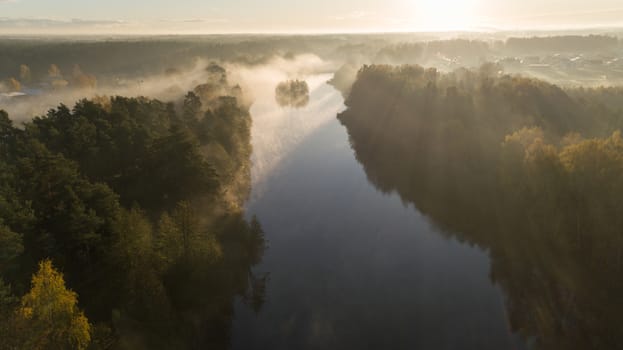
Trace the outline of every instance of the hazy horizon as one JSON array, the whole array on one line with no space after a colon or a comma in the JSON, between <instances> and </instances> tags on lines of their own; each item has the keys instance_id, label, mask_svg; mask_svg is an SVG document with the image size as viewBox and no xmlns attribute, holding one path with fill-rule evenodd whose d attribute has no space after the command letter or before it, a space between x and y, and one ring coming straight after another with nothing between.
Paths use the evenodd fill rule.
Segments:
<instances>
[{"instance_id":1,"label":"hazy horizon","mask_svg":"<svg viewBox=\"0 0 623 350\"><path fill-rule=\"evenodd\" d=\"M336 2L325 0L302 3L285 3L280 0L268 0L261 3L245 0L203 2L196 0L177 2L139 0L130 3L114 0L102 4L95 1L60 0L53 3L40 0L0 0L0 35L83 34L89 35L96 34L238 34L242 33L273 34L299 33L303 34L393 32L508 31L616 28L623 27L623 6L617 0L596 0L589 3L581 0L559 1L549 1L545 4L536 0L497 2L493 0L372 0L361 2L351 0Z\"/></svg>"}]
</instances>

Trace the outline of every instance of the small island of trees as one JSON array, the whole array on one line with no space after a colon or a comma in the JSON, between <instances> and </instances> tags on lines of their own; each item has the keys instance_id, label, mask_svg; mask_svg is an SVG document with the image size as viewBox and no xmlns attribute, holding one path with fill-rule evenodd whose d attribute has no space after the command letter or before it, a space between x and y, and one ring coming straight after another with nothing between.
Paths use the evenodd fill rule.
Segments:
<instances>
[{"instance_id":1,"label":"small island of trees","mask_svg":"<svg viewBox=\"0 0 623 350\"><path fill-rule=\"evenodd\" d=\"M275 93L275 97L278 104L283 107L288 107L301 108L306 106L309 102L309 88L306 81L294 80L289 80L281 83L276 88Z\"/></svg>"}]
</instances>

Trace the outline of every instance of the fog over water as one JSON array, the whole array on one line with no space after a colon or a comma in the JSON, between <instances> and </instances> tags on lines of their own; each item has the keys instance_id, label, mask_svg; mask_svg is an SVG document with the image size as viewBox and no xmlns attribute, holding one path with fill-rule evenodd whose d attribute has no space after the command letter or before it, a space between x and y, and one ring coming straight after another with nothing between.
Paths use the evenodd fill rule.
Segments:
<instances>
[{"instance_id":1,"label":"fog over water","mask_svg":"<svg viewBox=\"0 0 623 350\"><path fill-rule=\"evenodd\" d=\"M307 76L311 92L310 105L300 110L278 108L270 94L259 95L251 110L254 120L253 135L253 192L247 207L247 215L257 215L266 231L269 244L263 263L256 268L257 273L270 273L265 305L257 315L240 304L236 309L233 333L233 349L309 349L324 348L357 349L375 347L452 349L460 345L464 349L507 348L520 345L505 321L503 293L489 280L489 259L486 252L450 238L432 224L413 207L402 202L397 194L382 194L369 183L361 166L354 157L345 129L334 117L344 108L341 95L325 83L327 75Z\"/></svg>"},{"instance_id":2,"label":"fog over water","mask_svg":"<svg viewBox=\"0 0 623 350\"><path fill-rule=\"evenodd\" d=\"M333 65L320 59L314 55L302 55L288 61L278 56L267 64L254 67L234 65L228 67L234 72L233 79L239 82L244 90L248 92L254 101L251 107L251 112L254 122L252 134L252 143L254 151L252 157L253 167L252 178L254 187L260 187L278 166L289 154L293 149L315 130L335 118L336 106L343 108L340 95L322 93L326 87L326 83L333 75L329 73L317 74L328 71ZM275 88L279 83L289 79L301 79L307 81L310 89L311 101L306 107L299 109L279 106L275 99Z\"/></svg>"},{"instance_id":3,"label":"fog over water","mask_svg":"<svg viewBox=\"0 0 623 350\"><path fill-rule=\"evenodd\" d=\"M268 83L266 91L270 93L259 97L257 102L252 105L251 112L254 117L254 125L252 139L254 151L252 158L253 166L252 178L255 187L264 185L279 167L304 140L314 132L328 123L334 121L336 110L343 108L340 96L335 94L326 94L326 82L330 75L309 76L307 80L310 87L311 102L305 107L300 109L279 106L269 94L274 94L274 89L269 88L273 85Z\"/></svg>"}]
</instances>

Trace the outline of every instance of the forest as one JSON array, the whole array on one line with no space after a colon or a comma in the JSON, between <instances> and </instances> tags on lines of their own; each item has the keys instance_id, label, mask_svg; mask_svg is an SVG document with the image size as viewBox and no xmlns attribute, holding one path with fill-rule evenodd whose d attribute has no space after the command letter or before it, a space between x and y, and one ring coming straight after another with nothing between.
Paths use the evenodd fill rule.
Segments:
<instances>
[{"instance_id":1,"label":"forest","mask_svg":"<svg viewBox=\"0 0 623 350\"><path fill-rule=\"evenodd\" d=\"M597 31L532 32L408 33L288 35L263 34L139 36L0 37L0 349L359 349L363 348L486 349L617 349L623 342L622 301L623 278L623 136L623 32L605 29Z\"/></svg>"},{"instance_id":2,"label":"forest","mask_svg":"<svg viewBox=\"0 0 623 350\"><path fill-rule=\"evenodd\" d=\"M623 222L618 214L623 207L623 139L620 132L623 113L620 103L621 88L564 89L543 81L505 74L495 65L487 64L476 70L459 69L448 74L416 66L366 66L360 70L346 102L348 109L338 117L348 131L352 146L370 181L385 192L397 192L406 203L410 203L454 237L486 249L492 257L491 280L501 285L508 297L506 301L511 327L526 339L535 339L537 349L617 348L623 329L619 320L623 305L617 296L623 286L621 275L623 267Z\"/></svg>"},{"instance_id":3,"label":"forest","mask_svg":"<svg viewBox=\"0 0 623 350\"><path fill-rule=\"evenodd\" d=\"M0 273L0 349L93 349L224 348L229 342L229 331L235 298L241 298L254 310L261 308L267 275L254 275L250 268L261 260L265 246L264 235L257 219L247 220L242 207L249 190L251 144L249 107L240 101L240 87L229 83L225 69L213 64L207 67L210 78L177 101L165 102L144 97L99 97L79 101L72 107L61 105L19 126L14 124L6 112L0 111Z\"/></svg>"}]
</instances>

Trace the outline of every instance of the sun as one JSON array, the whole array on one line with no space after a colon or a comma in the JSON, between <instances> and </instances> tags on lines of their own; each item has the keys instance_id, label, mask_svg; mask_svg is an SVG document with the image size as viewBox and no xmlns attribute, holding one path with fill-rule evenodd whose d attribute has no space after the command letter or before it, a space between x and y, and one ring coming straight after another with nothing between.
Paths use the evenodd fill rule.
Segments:
<instances>
[{"instance_id":1,"label":"sun","mask_svg":"<svg viewBox=\"0 0 623 350\"><path fill-rule=\"evenodd\" d=\"M412 0L412 5L416 20L414 24L417 28L434 31L468 30L474 28L477 24L477 20L479 0Z\"/></svg>"}]
</instances>

